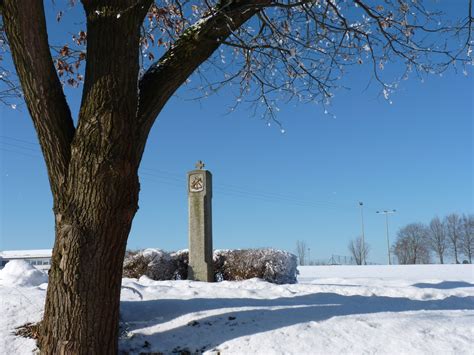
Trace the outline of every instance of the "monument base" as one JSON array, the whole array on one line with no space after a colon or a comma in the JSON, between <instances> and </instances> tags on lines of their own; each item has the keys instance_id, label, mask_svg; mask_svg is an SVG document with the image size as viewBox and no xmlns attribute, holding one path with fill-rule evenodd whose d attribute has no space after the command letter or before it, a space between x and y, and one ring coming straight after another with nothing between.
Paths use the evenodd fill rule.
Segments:
<instances>
[{"instance_id":1,"label":"monument base","mask_svg":"<svg viewBox=\"0 0 474 355\"><path fill-rule=\"evenodd\" d=\"M187 279L190 280L206 282L214 282L214 275L212 266L205 265L204 267L200 267L192 266L188 265L188 275Z\"/></svg>"}]
</instances>

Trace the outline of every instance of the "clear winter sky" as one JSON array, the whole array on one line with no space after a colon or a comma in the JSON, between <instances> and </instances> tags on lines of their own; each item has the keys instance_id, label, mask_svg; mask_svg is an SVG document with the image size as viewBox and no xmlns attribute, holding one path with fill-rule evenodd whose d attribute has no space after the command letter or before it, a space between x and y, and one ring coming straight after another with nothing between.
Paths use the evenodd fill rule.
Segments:
<instances>
[{"instance_id":1,"label":"clear winter sky","mask_svg":"<svg viewBox=\"0 0 474 355\"><path fill-rule=\"evenodd\" d=\"M214 176L213 220L214 248L274 247L294 251L297 240L305 240L310 248L311 258L327 259L333 254L348 255L347 242L361 233L361 221L358 201L364 201L365 237L372 248L369 261L386 263L385 218L374 212L379 209L396 209L397 213L390 216L390 233L392 242L398 229L411 222L428 222L435 215L442 217L450 212L473 213L473 71L466 76L449 72L440 77L428 77L423 83L413 78L404 82L393 97L391 106L379 93L379 88L373 85L366 91L371 73L363 66L355 67L344 81L352 90L338 90L330 110L336 119L316 105L281 105L278 117L286 130L283 135L275 125L270 126L243 108L226 116L231 100L228 90L200 102L175 97L168 103L151 132L140 172L141 185L140 208L135 218L128 245L129 249L155 247L172 250L187 248L187 197L185 175L201 158ZM4 106L0 108L1 250L51 248L54 236L51 192L34 130L25 105L19 105L16 110ZM51 41L62 42L64 33L59 31L54 19L57 10L47 1ZM77 112L81 90L67 89L73 112ZM453 12L466 8L464 1L446 2Z\"/></svg>"}]
</instances>

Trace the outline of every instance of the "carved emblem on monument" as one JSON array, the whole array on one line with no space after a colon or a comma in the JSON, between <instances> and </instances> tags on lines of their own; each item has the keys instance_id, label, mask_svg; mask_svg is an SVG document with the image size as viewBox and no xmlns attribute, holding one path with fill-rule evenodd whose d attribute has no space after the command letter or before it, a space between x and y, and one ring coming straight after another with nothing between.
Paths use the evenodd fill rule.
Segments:
<instances>
[{"instance_id":1,"label":"carved emblem on monument","mask_svg":"<svg viewBox=\"0 0 474 355\"><path fill-rule=\"evenodd\" d=\"M203 191L204 187L204 185L203 178L201 174L192 174L194 175L190 175L189 182L189 190L192 192L198 192Z\"/></svg>"}]
</instances>

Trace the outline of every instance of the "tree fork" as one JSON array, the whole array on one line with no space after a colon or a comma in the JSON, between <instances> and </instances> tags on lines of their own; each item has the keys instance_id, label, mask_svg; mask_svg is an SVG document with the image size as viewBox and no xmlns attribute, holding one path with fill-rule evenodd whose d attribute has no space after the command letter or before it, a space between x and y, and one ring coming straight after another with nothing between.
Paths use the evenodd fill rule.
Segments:
<instances>
[{"instance_id":1,"label":"tree fork","mask_svg":"<svg viewBox=\"0 0 474 355\"><path fill-rule=\"evenodd\" d=\"M25 99L36 129L47 165L55 205L56 233L44 317L42 322L39 343L41 352L45 354L117 354L120 292L122 265L128 236L133 218L138 207L138 157L137 153L138 125L136 117L138 97L139 41L139 27L148 9L149 1L125 0L111 3L104 1L84 1L87 18L88 46L85 82L77 129L76 130L49 52L42 1L5 1L1 9L15 64L25 95Z\"/></svg>"},{"instance_id":2,"label":"tree fork","mask_svg":"<svg viewBox=\"0 0 474 355\"><path fill-rule=\"evenodd\" d=\"M119 305L122 267L126 244L133 218L138 207L138 163L136 151L138 134L136 115L138 98L137 92L139 63L139 28L145 12L132 1L125 1L115 7L84 1L87 18L88 44L85 81L78 126L72 145L72 151L68 174L65 209L56 215L56 239L53 257L40 345L42 353L101 354L116 354L118 349Z\"/></svg>"}]
</instances>

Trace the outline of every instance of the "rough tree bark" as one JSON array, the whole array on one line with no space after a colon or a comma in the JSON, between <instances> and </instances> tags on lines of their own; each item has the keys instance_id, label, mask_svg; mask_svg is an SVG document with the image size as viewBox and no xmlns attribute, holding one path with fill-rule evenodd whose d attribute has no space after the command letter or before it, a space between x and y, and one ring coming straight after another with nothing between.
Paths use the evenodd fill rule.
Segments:
<instances>
[{"instance_id":1,"label":"rough tree bark","mask_svg":"<svg viewBox=\"0 0 474 355\"><path fill-rule=\"evenodd\" d=\"M45 354L116 354L118 349L119 308L122 265L128 236L133 218L138 208L139 181L138 169L148 134L157 116L169 98L188 76L217 49L221 41L258 11L254 5L264 1L242 1L229 5L187 30L180 40L139 80L139 30L152 0L82 1L87 16L87 51L85 80L78 123L75 127L50 54L43 4L40 0L0 0L0 7L15 66L25 95L25 100L36 129L45 159L54 202L56 233L44 315L39 342L41 352Z\"/></svg>"},{"instance_id":2,"label":"rough tree bark","mask_svg":"<svg viewBox=\"0 0 474 355\"><path fill-rule=\"evenodd\" d=\"M116 352L119 314L119 298L123 257L133 217L138 207L138 162L135 143L138 135L136 120L137 103L139 27L146 12L139 7L129 6L130 1L117 2L114 7L99 7L93 2L85 2L89 37L86 73L83 95L77 130L74 126L51 59L45 25L44 10L40 1L5 1L3 14L13 56L24 91L27 105L36 127L47 164L54 200L54 211L56 219L56 235L40 344L42 353L106 354ZM117 13L122 13L118 20Z\"/></svg>"}]
</instances>

